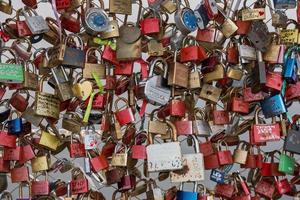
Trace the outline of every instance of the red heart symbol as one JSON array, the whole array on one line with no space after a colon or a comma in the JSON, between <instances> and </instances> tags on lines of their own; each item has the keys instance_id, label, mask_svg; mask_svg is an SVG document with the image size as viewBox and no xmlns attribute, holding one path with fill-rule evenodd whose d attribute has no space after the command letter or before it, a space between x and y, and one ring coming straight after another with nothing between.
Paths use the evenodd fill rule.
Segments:
<instances>
[{"instance_id":1,"label":"red heart symbol","mask_svg":"<svg viewBox=\"0 0 300 200\"><path fill-rule=\"evenodd\" d=\"M261 16L264 15L265 12L263 11L259 11L259 15Z\"/></svg>"}]
</instances>

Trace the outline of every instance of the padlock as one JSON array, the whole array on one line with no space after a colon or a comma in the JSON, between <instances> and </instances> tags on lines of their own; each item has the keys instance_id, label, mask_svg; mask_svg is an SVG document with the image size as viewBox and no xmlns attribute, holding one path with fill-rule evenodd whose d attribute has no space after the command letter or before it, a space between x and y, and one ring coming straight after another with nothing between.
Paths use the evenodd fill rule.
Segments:
<instances>
[{"instance_id":1,"label":"padlock","mask_svg":"<svg viewBox=\"0 0 300 200\"><path fill-rule=\"evenodd\" d=\"M57 45L59 43L65 38L66 34L64 28L61 32L61 37L60 39L59 31L60 33L59 26L56 20L50 17L46 17L45 19L49 27L49 31L44 33L43 35L43 39L47 42L53 45Z\"/></svg>"},{"instance_id":2,"label":"padlock","mask_svg":"<svg viewBox=\"0 0 300 200\"><path fill-rule=\"evenodd\" d=\"M120 179L122 180L118 183L118 187L119 191L124 192L125 192L134 188L136 184L136 177L132 174L129 173L128 170L127 170L125 175Z\"/></svg>"},{"instance_id":3,"label":"padlock","mask_svg":"<svg viewBox=\"0 0 300 200\"><path fill-rule=\"evenodd\" d=\"M168 79L168 85L170 85L174 87L177 86L185 88L189 87L188 86L188 81L189 83L188 76L180 76L180 74L188 74L189 70L189 68L185 65L177 61L177 53L175 50L174 61L169 68Z\"/></svg>"},{"instance_id":4,"label":"padlock","mask_svg":"<svg viewBox=\"0 0 300 200\"><path fill-rule=\"evenodd\" d=\"M226 110L226 106L224 110L217 110L217 109L216 105L213 105L213 107L212 116L214 125L220 125L229 124L230 122L229 116L229 112Z\"/></svg>"},{"instance_id":5,"label":"padlock","mask_svg":"<svg viewBox=\"0 0 300 200\"><path fill-rule=\"evenodd\" d=\"M34 91L36 91L38 87L38 74L35 65L30 61L25 63L25 69L26 69L24 73L24 79L23 88L26 89ZM30 65L32 66L32 70L30 72Z\"/></svg>"},{"instance_id":6,"label":"padlock","mask_svg":"<svg viewBox=\"0 0 300 200\"><path fill-rule=\"evenodd\" d=\"M24 15L25 10L23 9L19 9L18 11L17 9L16 16L16 23L17 35L20 37L31 36L32 34L32 33L28 26L26 22L26 20L20 20L20 16L24 16L25 19L25 13Z\"/></svg>"},{"instance_id":7,"label":"padlock","mask_svg":"<svg viewBox=\"0 0 300 200\"><path fill-rule=\"evenodd\" d=\"M87 153L90 159L91 166L93 171L95 172L99 172L100 170L104 170L108 168L109 166L108 160L104 157L106 156L101 155L97 155L97 153L95 157L92 157L91 153L89 152Z\"/></svg>"},{"instance_id":8,"label":"padlock","mask_svg":"<svg viewBox=\"0 0 300 200\"><path fill-rule=\"evenodd\" d=\"M282 96L281 94L277 94L277 95L272 96L264 99L261 103L261 107L265 118L268 118L276 116L280 114L283 114L287 112L287 109Z\"/></svg>"},{"instance_id":9,"label":"padlock","mask_svg":"<svg viewBox=\"0 0 300 200\"><path fill-rule=\"evenodd\" d=\"M35 180L31 181L31 192L32 196L38 196L45 195L49 195L50 191L48 178L48 174L49 173L45 172L45 180Z\"/></svg>"},{"instance_id":10,"label":"padlock","mask_svg":"<svg viewBox=\"0 0 300 200\"><path fill-rule=\"evenodd\" d=\"M221 46L225 39L226 39L223 33L219 30L215 24L212 25L208 26L207 28L202 30L200 29L198 29L196 39L199 43L200 45L209 50L220 49L223 47Z\"/></svg>"},{"instance_id":11,"label":"padlock","mask_svg":"<svg viewBox=\"0 0 300 200\"><path fill-rule=\"evenodd\" d=\"M81 78L83 77L78 77L78 78L74 84L73 83L72 89L74 96L84 101L89 98L89 97L92 93L93 89L93 85L91 81Z\"/></svg>"},{"instance_id":12,"label":"padlock","mask_svg":"<svg viewBox=\"0 0 300 200\"><path fill-rule=\"evenodd\" d=\"M22 118L21 118L19 113L16 111L12 111L10 114L8 121L7 120L8 132L9 134L20 135L22 132ZM16 118L13 118L13 114L15 113L17 115Z\"/></svg>"},{"instance_id":13,"label":"padlock","mask_svg":"<svg viewBox=\"0 0 300 200\"><path fill-rule=\"evenodd\" d=\"M61 66L57 66L59 67L51 68L51 71L54 78L56 84L54 88L58 90L58 95L61 101L71 100L69 99L73 98L73 93L72 89L71 84L67 75L63 67Z\"/></svg>"},{"instance_id":14,"label":"padlock","mask_svg":"<svg viewBox=\"0 0 300 200\"><path fill-rule=\"evenodd\" d=\"M218 64L215 66L215 70L211 72L207 73L203 75L203 82L207 83L211 83L209 82L220 80L224 78L225 76L225 67L221 60L220 64Z\"/></svg>"},{"instance_id":15,"label":"padlock","mask_svg":"<svg viewBox=\"0 0 300 200\"><path fill-rule=\"evenodd\" d=\"M32 45L29 40L24 38L25 39L18 39L14 41L11 47L17 54L20 58L21 59L26 61L29 60L32 54L31 50L32 46ZM23 45L24 43L27 44L27 48Z\"/></svg>"},{"instance_id":16,"label":"padlock","mask_svg":"<svg viewBox=\"0 0 300 200\"><path fill-rule=\"evenodd\" d=\"M263 180L262 180L258 182L255 187L255 192L260 195L268 198L272 198L273 194L275 191L275 187L272 183L271 185L270 183Z\"/></svg>"},{"instance_id":17,"label":"padlock","mask_svg":"<svg viewBox=\"0 0 300 200\"><path fill-rule=\"evenodd\" d=\"M266 124L259 124L258 119L258 115L261 110L261 108L257 108L255 112L255 124L254 124L251 126L250 137L252 141L252 142L256 143L269 141L273 141L280 140L280 128L278 123Z\"/></svg>"},{"instance_id":18,"label":"padlock","mask_svg":"<svg viewBox=\"0 0 300 200\"><path fill-rule=\"evenodd\" d=\"M288 26L284 29L283 29L279 32L280 38L281 43L284 44L289 45L294 43L298 43L299 32L297 28L288 28L289 25L292 24L297 25L297 22L293 20L288 20L287 25Z\"/></svg>"},{"instance_id":19,"label":"padlock","mask_svg":"<svg viewBox=\"0 0 300 200\"><path fill-rule=\"evenodd\" d=\"M193 144L195 149L195 153L183 154L183 156L182 156L184 168L187 168L187 172L181 172L174 171L170 173L171 182L190 182L203 181L204 179L204 165L203 154L201 153L200 152L198 139L193 135L191 135L187 137L191 137L193 141Z\"/></svg>"},{"instance_id":20,"label":"padlock","mask_svg":"<svg viewBox=\"0 0 300 200\"><path fill-rule=\"evenodd\" d=\"M75 143L74 140L75 135L73 134L71 137L71 141L68 147L69 153L71 158L85 157L86 155L86 153L84 144L77 140Z\"/></svg>"},{"instance_id":21,"label":"padlock","mask_svg":"<svg viewBox=\"0 0 300 200\"><path fill-rule=\"evenodd\" d=\"M262 52L268 51L267 50L267 49L271 41L269 36L269 32L266 24L262 21L254 21L253 23L252 21L251 27L247 35L247 36L251 42L252 42L256 49L257 49Z\"/></svg>"},{"instance_id":22,"label":"padlock","mask_svg":"<svg viewBox=\"0 0 300 200\"><path fill-rule=\"evenodd\" d=\"M285 80L289 83L296 83L297 81L298 64L296 59L293 54L293 51L290 56L289 58L288 54L288 51L285 56L286 57L288 57L285 61L285 64L283 72L283 76Z\"/></svg>"},{"instance_id":23,"label":"padlock","mask_svg":"<svg viewBox=\"0 0 300 200\"><path fill-rule=\"evenodd\" d=\"M194 10L194 14L195 14L197 20L197 24L198 28L202 30L206 28L209 22L211 17L208 12L208 10L206 4L201 3L199 4L198 4ZM214 3L211 4L209 4L214 6L210 6L210 8L215 8L216 6L216 4L212 4Z\"/></svg>"},{"instance_id":24,"label":"padlock","mask_svg":"<svg viewBox=\"0 0 300 200\"><path fill-rule=\"evenodd\" d=\"M73 195L80 194L88 192L88 181L85 177L84 173L82 172L80 168L75 168L71 170L72 175L72 179L70 183L71 189L70 188L72 196Z\"/></svg>"},{"instance_id":25,"label":"padlock","mask_svg":"<svg viewBox=\"0 0 300 200\"><path fill-rule=\"evenodd\" d=\"M168 126L171 128L172 132L172 142L159 144L153 144L153 141L152 134L148 133L148 136L149 144L147 147L147 168L149 172L160 171L165 171L182 169L183 165L182 160L181 149L179 143L178 141L177 143L177 137L176 128L171 122L167 121ZM157 153L160 152L159 154Z\"/></svg>"},{"instance_id":26,"label":"padlock","mask_svg":"<svg viewBox=\"0 0 300 200\"><path fill-rule=\"evenodd\" d=\"M201 89L199 97L202 99L207 100L205 101L210 101L214 103L217 103L218 99L219 100L221 93L221 89L212 85L208 84L205 83L202 87L202 89Z\"/></svg>"},{"instance_id":27,"label":"padlock","mask_svg":"<svg viewBox=\"0 0 300 200\"><path fill-rule=\"evenodd\" d=\"M106 74L106 69L104 65L103 64L102 59L97 59L97 63L95 63L89 62L89 57L92 57L94 52L95 53L98 52L101 56L102 52L97 48L89 48L86 52L85 62L83 72L83 78L88 79L93 79L93 77L92 73L95 73L98 77L102 79L105 78Z\"/></svg>"},{"instance_id":28,"label":"padlock","mask_svg":"<svg viewBox=\"0 0 300 200\"><path fill-rule=\"evenodd\" d=\"M174 18L175 23L177 28L182 32L182 34L186 35L196 30L198 25L197 24L197 19L192 9L189 8L189 5L185 5L187 6L183 8L178 7L175 13Z\"/></svg>"},{"instance_id":29,"label":"padlock","mask_svg":"<svg viewBox=\"0 0 300 200\"><path fill-rule=\"evenodd\" d=\"M272 26L278 28L286 28L288 23L288 18L285 12L284 12L280 10L276 10L273 14L272 12Z\"/></svg>"},{"instance_id":30,"label":"padlock","mask_svg":"<svg viewBox=\"0 0 300 200\"><path fill-rule=\"evenodd\" d=\"M108 28L104 31L100 32L101 38L105 39L109 39L112 38L119 37L120 33L119 35L119 30L118 21L116 20L116 16L115 14L111 14L113 18L113 19L108 22Z\"/></svg>"},{"instance_id":31,"label":"padlock","mask_svg":"<svg viewBox=\"0 0 300 200\"><path fill-rule=\"evenodd\" d=\"M224 35L227 38L229 38L235 34L238 29L238 27L232 19L226 16L223 12L224 11L219 10L219 14L223 15L224 16L224 20L222 24L220 26L220 30Z\"/></svg>"},{"instance_id":32,"label":"padlock","mask_svg":"<svg viewBox=\"0 0 300 200\"><path fill-rule=\"evenodd\" d=\"M145 132L141 132L137 134L134 139L134 145L132 145L131 150L131 157L134 159L147 159L146 146L142 144L138 144L138 141L144 138L141 137L143 137L147 138L147 134Z\"/></svg>"},{"instance_id":33,"label":"padlock","mask_svg":"<svg viewBox=\"0 0 300 200\"><path fill-rule=\"evenodd\" d=\"M41 134L41 136L38 144L43 146L44 148L49 149L53 151L57 150L57 149L59 146L61 142L56 136L46 131L42 131Z\"/></svg>"},{"instance_id":34,"label":"padlock","mask_svg":"<svg viewBox=\"0 0 300 200\"><path fill-rule=\"evenodd\" d=\"M110 0L109 3L109 12L111 13L118 14L131 15L132 13L132 2L127 0L117 1L119 0Z\"/></svg>"},{"instance_id":35,"label":"padlock","mask_svg":"<svg viewBox=\"0 0 300 200\"><path fill-rule=\"evenodd\" d=\"M30 98L28 91L24 90L26 91L19 90L21 91L17 91L13 93L11 98L10 101L10 105L14 107L17 111L22 112L24 112L26 109L29 103L29 96ZM21 95L21 93L25 93L26 97L26 98Z\"/></svg>"},{"instance_id":36,"label":"padlock","mask_svg":"<svg viewBox=\"0 0 300 200\"><path fill-rule=\"evenodd\" d=\"M235 163L244 164L247 162L248 154L248 144L246 142L242 141L237 145L237 146L234 152L234 161Z\"/></svg>"},{"instance_id":37,"label":"padlock","mask_svg":"<svg viewBox=\"0 0 300 200\"><path fill-rule=\"evenodd\" d=\"M236 89L236 92L235 90L234 95L230 101L231 105L231 111L241 113L245 113L245 114L249 113L249 103L245 101L244 100L242 96L242 94L239 94Z\"/></svg>"},{"instance_id":38,"label":"padlock","mask_svg":"<svg viewBox=\"0 0 300 200\"><path fill-rule=\"evenodd\" d=\"M11 174L11 179L12 183L17 183L25 181L29 181L29 172L28 167L24 166L20 166L22 167L16 167L12 168L10 172Z\"/></svg>"},{"instance_id":39,"label":"padlock","mask_svg":"<svg viewBox=\"0 0 300 200\"><path fill-rule=\"evenodd\" d=\"M197 186L197 182L192 183L194 184L193 190L192 192L190 191L184 191L183 188L184 183L181 183L179 187L179 191L177 191L176 198L178 200L196 200L198 199Z\"/></svg>"},{"instance_id":40,"label":"padlock","mask_svg":"<svg viewBox=\"0 0 300 200\"><path fill-rule=\"evenodd\" d=\"M71 0L55 0L57 10L61 10L68 9L71 5Z\"/></svg>"},{"instance_id":41,"label":"padlock","mask_svg":"<svg viewBox=\"0 0 300 200\"><path fill-rule=\"evenodd\" d=\"M232 155L230 150L228 150L228 146L226 142L225 141L222 141L218 142L218 150L217 154L220 166L221 165L225 165L234 163L233 162L233 160ZM222 143L223 144L225 144L226 148L226 150L221 150Z\"/></svg>"},{"instance_id":42,"label":"padlock","mask_svg":"<svg viewBox=\"0 0 300 200\"><path fill-rule=\"evenodd\" d=\"M26 20L25 21L32 34L39 34L44 33L49 31L49 28L45 20L42 16L37 15L36 11L28 7L29 8L24 9L23 13L25 17Z\"/></svg>"},{"instance_id":43,"label":"padlock","mask_svg":"<svg viewBox=\"0 0 300 200\"><path fill-rule=\"evenodd\" d=\"M81 26L80 21L80 15L79 11L74 11L70 13L63 13L60 17L61 24L62 28L69 31L73 33L79 33L80 31ZM77 15L77 17L74 17L74 15Z\"/></svg>"},{"instance_id":44,"label":"padlock","mask_svg":"<svg viewBox=\"0 0 300 200\"><path fill-rule=\"evenodd\" d=\"M19 200L30 199L32 198L32 194L31 187L32 189L31 184L31 182L23 182L19 184L19 191L18 198L15 200ZM27 187L28 187L28 198L24 198L24 188Z\"/></svg>"},{"instance_id":45,"label":"padlock","mask_svg":"<svg viewBox=\"0 0 300 200\"><path fill-rule=\"evenodd\" d=\"M141 34L144 35L150 35L155 34L160 32L160 24L162 24L161 20L161 16L156 13L153 9L149 8L150 9L144 9L141 14L142 16L142 20L141 18L139 23L141 30Z\"/></svg>"},{"instance_id":46,"label":"padlock","mask_svg":"<svg viewBox=\"0 0 300 200\"><path fill-rule=\"evenodd\" d=\"M12 13L12 11L13 9L11 0L6 1L8 2L2 1L0 4L0 11L5 13L6 14L11 15Z\"/></svg>"},{"instance_id":47,"label":"padlock","mask_svg":"<svg viewBox=\"0 0 300 200\"><path fill-rule=\"evenodd\" d=\"M96 35L100 32L102 32L108 29L108 24L109 20L105 12L104 11L104 2L101 0L100 1L100 7L94 7L92 3L88 2L87 3L85 9L84 18L83 16L82 24L85 29L86 32L92 35Z\"/></svg>"},{"instance_id":48,"label":"padlock","mask_svg":"<svg viewBox=\"0 0 300 200\"><path fill-rule=\"evenodd\" d=\"M273 38L271 43L268 49L264 54L263 59L268 62L276 64L275 63L281 64L285 61L283 59L286 46L279 43L279 35L277 34L273 34Z\"/></svg>"},{"instance_id":49,"label":"padlock","mask_svg":"<svg viewBox=\"0 0 300 200\"><path fill-rule=\"evenodd\" d=\"M288 174L294 175L292 174L294 174L295 166L295 159L291 153L290 152L290 156L285 153L281 153L279 160L279 166L278 171Z\"/></svg>"},{"instance_id":50,"label":"padlock","mask_svg":"<svg viewBox=\"0 0 300 200\"><path fill-rule=\"evenodd\" d=\"M215 188L215 195L220 197L225 198L231 199L234 193L234 185L232 184L236 184L234 182L232 183L228 182L230 183L218 183Z\"/></svg>"},{"instance_id":51,"label":"padlock","mask_svg":"<svg viewBox=\"0 0 300 200\"><path fill-rule=\"evenodd\" d=\"M291 185L288 180L289 179L285 178L280 180L279 181L277 177L274 177L277 191L281 194L289 193L292 190Z\"/></svg>"},{"instance_id":52,"label":"padlock","mask_svg":"<svg viewBox=\"0 0 300 200\"><path fill-rule=\"evenodd\" d=\"M128 107L128 102L125 98L121 97L114 102L116 111L115 114L116 119L117 119L121 126L126 125L124 124L129 124L135 121L134 113L133 112L132 108ZM119 101L123 101L126 105L127 103L127 108L120 110L118 107L118 103Z\"/></svg>"},{"instance_id":53,"label":"padlock","mask_svg":"<svg viewBox=\"0 0 300 200\"><path fill-rule=\"evenodd\" d=\"M146 81L144 90L145 96L150 103L155 105L157 104L161 105L165 105L169 100L171 95L171 91L167 85L166 83L167 81L168 64L167 65L166 61L161 58L158 58L153 60L150 64L150 70L149 77ZM163 72L164 72L163 76L161 75L154 75L154 71L156 67L160 64L164 65L163 66Z\"/></svg>"},{"instance_id":54,"label":"padlock","mask_svg":"<svg viewBox=\"0 0 300 200\"><path fill-rule=\"evenodd\" d=\"M244 21L251 21L258 20L256 21L263 20L264 20L266 16L265 12L265 8L263 7L257 8L253 7L255 8L249 8L247 5L247 1L244 1L243 8L241 11L242 19Z\"/></svg>"},{"instance_id":55,"label":"padlock","mask_svg":"<svg viewBox=\"0 0 300 200\"><path fill-rule=\"evenodd\" d=\"M41 78L39 85L39 91L37 92L35 104L35 111L37 115L39 115L47 117L51 117L57 119L59 118L59 100L57 96L52 94L46 93L42 91L43 83L45 81L46 77L45 76Z\"/></svg>"},{"instance_id":56,"label":"padlock","mask_svg":"<svg viewBox=\"0 0 300 200\"><path fill-rule=\"evenodd\" d=\"M84 125L82 122L82 119L78 113L74 112L66 112L63 117L62 124L62 128L66 129L67 130L72 132L73 134L80 133L81 129Z\"/></svg>"},{"instance_id":57,"label":"padlock","mask_svg":"<svg viewBox=\"0 0 300 200\"><path fill-rule=\"evenodd\" d=\"M195 38L194 38L190 36L186 36L183 41L183 47L181 48L180 55L180 61L181 63L190 62L201 62L207 58L207 55L205 49L198 44Z\"/></svg>"},{"instance_id":58,"label":"padlock","mask_svg":"<svg viewBox=\"0 0 300 200\"><path fill-rule=\"evenodd\" d=\"M112 156L112 166L120 166L118 167L124 166L122 167L127 166L127 162L128 152L126 145L125 145L121 143L115 146L115 148L114 152Z\"/></svg>"},{"instance_id":59,"label":"padlock","mask_svg":"<svg viewBox=\"0 0 300 200\"><path fill-rule=\"evenodd\" d=\"M296 7L296 1L294 0L280 1L282 0L273 0L274 5L275 9L292 9Z\"/></svg>"}]
</instances>

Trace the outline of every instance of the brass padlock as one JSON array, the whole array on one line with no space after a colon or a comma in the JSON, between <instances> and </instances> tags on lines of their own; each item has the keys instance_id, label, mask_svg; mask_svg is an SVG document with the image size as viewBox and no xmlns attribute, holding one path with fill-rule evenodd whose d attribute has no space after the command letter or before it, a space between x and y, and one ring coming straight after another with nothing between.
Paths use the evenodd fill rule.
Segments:
<instances>
[{"instance_id":1,"label":"brass padlock","mask_svg":"<svg viewBox=\"0 0 300 200\"><path fill-rule=\"evenodd\" d=\"M47 77L45 76L41 78L39 86L39 90L36 94L35 107L35 111L37 115L39 115L47 117L51 117L57 119L59 118L60 110L60 103L59 99L56 95L48 93L42 91L43 83Z\"/></svg>"},{"instance_id":2,"label":"brass padlock","mask_svg":"<svg viewBox=\"0 0 300 200\"><path fill-rule=\"evenodd\" d=\"M42 130L41 133L41 137L39 142L39 146L40 145L44 147L53 151L54 151L58 148L61 143L61 141L54 135L46 131Z\"/></svg>"},{"instance_id":3,"label":"brass padlock","mask_svg":"<svg viewBox=\"0 0 300 200\"><path fill-rule=\"evenodd\" d=\"M45 155L41 156L37 156L31 160L32 172L35 173L42 171L45 171L49 169L49 160L47 156Z\"/></svg>"},{"instance_id":4,"label":"brass padlock","mask_svg":"<svg viewBox=\"0 0 300 200\"><path fill-rule=\"evenodd\" d=\"M183 77L183 74L188 74L189 72L189 67L177 61L177 51L175 51L174 58L174 60L169 69L168 78L168 85L177 86L185 88L188 88L188 84L189 80L188 81L188 76L184 75Z\"/></svg>"},{"instance_id":5,"label":"brass padlock","mask_svg":"<svg viewBox=\"0 0 300 200\"><path fill-rule=\"evenodd\" d=\"M83 71L83 78L88 79L94 79L92 73L94 73L99 77L97 78L104 79L106 76L106 68L102 61L101 56L102 53L100 49L99 48L91 47L93 48L89 48L86 52L85 63ZM89 59L89 57L94 57L97 59L97 63L92 63L88 61ZM99 53L100 57L95 55L93 55L97 53Z\"/></svg>"},{"instance_id":6,"label":"brass padlock","mask_svg":"<svg viewBox=\"0 0 300 200\"><path fill-rule=\"evenodd\" d=\"M6 14L11 15L12 13L13 7L12 9L12 4L11 0L8 0L8 2L6 2L3 0L0 2L0 11L5 13Z\"/></svg>"}]
</instances>

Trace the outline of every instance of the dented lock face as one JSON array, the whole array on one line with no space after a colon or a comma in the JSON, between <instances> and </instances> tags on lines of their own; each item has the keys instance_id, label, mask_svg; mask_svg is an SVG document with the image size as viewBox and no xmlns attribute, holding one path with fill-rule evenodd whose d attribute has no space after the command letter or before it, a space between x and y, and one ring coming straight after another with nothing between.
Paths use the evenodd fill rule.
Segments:
<instances>
[{"instance_id":1,"label":"dented lock face","mask_svg":"<svg viewBox=\"0 0 300 200\"><path fill-rule=\"evenodd\" d=\"M149 77L151 77L146 81L144 91L146 97L150 102L154 104L163 105L167 104L169 100L171 95L171 91L169 87L167 85L167 79L168 65L165 60L161 59L162 58L158 58L151 62L150 71ZM155 68L157 64L162 64L163 69L164 73L162 77L162 75L154 75L154 68Z\"/></svg>"}]
</instances>

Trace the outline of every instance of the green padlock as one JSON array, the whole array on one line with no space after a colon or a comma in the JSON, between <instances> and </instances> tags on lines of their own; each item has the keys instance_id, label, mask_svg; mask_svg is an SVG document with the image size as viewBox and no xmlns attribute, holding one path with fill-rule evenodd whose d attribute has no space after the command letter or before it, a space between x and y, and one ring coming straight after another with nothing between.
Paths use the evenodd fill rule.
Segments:
<instances>
[{"instance_id":1,"label":"green padlock","mask_svg":"<svg viewBox=\"0 0 300 200\"><path fill-rule=\"evenodd\" d=\"M6 47L2 47L4 48L0 48L0 59L1 61L1 56L4 52L8 52L14 57L11 59L9 59L7 63L0 63L0 82L5 83L22 83L24 80L24 69L23 65L19 64L19 61L14 50L11 49Z\"/></svg>"},{"instance_id":2,"label":"green padlock","mask_svg":"<svg viewBox=\"0 0 300 200\"><path fill-rule=\"evenodd\" d=\"M277 169L281 172L292 175L293 173L294 175L295 162L295 158L291 156L289 156L284 153L283 152L280 156L279 165L279 169Z\"/></svg>"}]
</instances>

